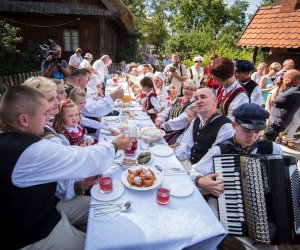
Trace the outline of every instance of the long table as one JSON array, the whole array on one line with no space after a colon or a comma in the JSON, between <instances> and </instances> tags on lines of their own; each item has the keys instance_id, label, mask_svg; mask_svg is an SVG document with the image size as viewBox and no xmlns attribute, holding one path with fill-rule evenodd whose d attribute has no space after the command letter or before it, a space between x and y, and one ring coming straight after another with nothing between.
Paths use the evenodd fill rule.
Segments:
<instances>
[{"instance_id":1,"label":"long table","mask_svg":"<svg viewBox=\"0 0 300 250\"><path fill-rule=\"evenodd\" d=\"M171 196L169 205L162 206L156 203L156 190L157 188L145 191L138 191L125 187L124 193L118 198L110 202L118 203L130 200L134 201L132 205L127 212L121 213L116 216L107 215L99 217L95 217L91 207L90 209L85 247L86 250L103 249L119 249L164 250L197 249L215 249L225 236L226 232L207 204L188 174L164 175L162 184L173 182L184 183L190 182L194 189L191 195L184 197L179 197ZM153 160L151 166L157 165L165 167L175 167L184 169L173 153L172 155L160 157L152 154ZM117 167L114 166L106 172L112 174L114 181L120 181L121 175L124 170L121 166ZM145 121L136 121L139 127L144 126L148 127L153 125L150 119ZM91 204L104 203L91 197ZM105 134L100 134L102 140L110 140ZM123 154L117 159L122 160Z\"/></svg>"}]
</instances>

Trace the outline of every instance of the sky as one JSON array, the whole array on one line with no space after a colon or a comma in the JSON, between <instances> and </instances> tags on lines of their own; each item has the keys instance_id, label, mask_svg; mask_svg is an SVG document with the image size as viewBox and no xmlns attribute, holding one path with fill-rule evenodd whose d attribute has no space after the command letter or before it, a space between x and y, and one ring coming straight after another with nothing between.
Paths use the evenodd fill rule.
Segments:
<instances>
[{"instance_id":1,"label":"sky","mask_svg":"<svg viewBox=\"0 0 300 250\"><path fill-rule=\"evenodd\" d=\"M249 5L247 12L249 14L254 14L257 9L257 6L259 6L261 2L261 0L248 0L246 1L250 4ZM230 5L234 3L234 0L224 0L224 2L229 4Z\"/></svg>"}]
</instances>

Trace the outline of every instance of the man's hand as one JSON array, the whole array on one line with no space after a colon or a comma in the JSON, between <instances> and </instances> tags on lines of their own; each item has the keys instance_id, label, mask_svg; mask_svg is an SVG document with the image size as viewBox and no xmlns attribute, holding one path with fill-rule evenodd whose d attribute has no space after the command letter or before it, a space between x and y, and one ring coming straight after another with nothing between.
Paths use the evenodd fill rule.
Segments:
<instances>
[{"instance_id":1,"label":"man's hand","mask_svg":"<svg viewBox=\"0 0 300 250\"><path fill-rule=\"evenodd\" d=\"M199 179L198 184L198 186L208 191L213 194L213 195L218 196L224 192L224 188L222 184L224 183L224 180L213 180L220 174L216 173L213 173Z\"/></svg>"},{"instance_id":2,"label":"man's hand","mask_svg":"<svg viewBox=\"0 0 300 250\"><path fill-rule=\"evenodd\" d=\"M98 183L98 175L96 176L94 176L86 178L82 180L81 181L81 189L84 191L88 190L89 188Z\"/></svg>"},{"instance_id":3,"label":"man's hand","mask_svg":"<svg viewBox=\"0 0 300 250\"><path fill-rule=\"evenodd\" d=\"M133 140L132 138L123 136L119 136L121 137L116 138L113 142L117 144L118 149L121 150L129 149L131 147Z\"/></svg>"},{"instance_id":4,"label":"man's hand","mask_svg":"<svg viewBox=\"0 0 300 250\"><path fill-rule=\"evenodd\" d=\"M115 101L117 99L122 99L124 95L124 90L120 87L117 88L111 91L110 95L113 100Z\"/></svg>"}]
</instances>

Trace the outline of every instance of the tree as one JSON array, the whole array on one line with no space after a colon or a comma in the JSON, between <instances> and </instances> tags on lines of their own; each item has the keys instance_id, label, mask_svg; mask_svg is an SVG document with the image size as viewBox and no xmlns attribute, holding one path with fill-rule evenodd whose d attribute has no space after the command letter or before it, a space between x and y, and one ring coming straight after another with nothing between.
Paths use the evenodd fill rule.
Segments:
<instances>
[{"instance_id":1,"label":"tree","mask_svg":"<svg viewBox=\"0 0 300 250\"><path fill-rule=\"evenodd\" d=\"M15 27L7 23L3 20L0 20L0 54L1 56L5 56L11 54L15 54L19 52L17 49L17 45L21 43L23 39L22 37L17 34L20 32L20 28Z\"/></svg>"}]
</instances>

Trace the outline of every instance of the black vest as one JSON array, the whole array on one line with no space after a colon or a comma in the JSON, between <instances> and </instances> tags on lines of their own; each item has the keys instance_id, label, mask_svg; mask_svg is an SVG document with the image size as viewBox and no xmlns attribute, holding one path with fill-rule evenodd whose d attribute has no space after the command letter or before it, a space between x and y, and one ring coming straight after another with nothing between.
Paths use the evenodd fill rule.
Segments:
<instances>
[{"instance_id":1,"label":"black vest","mask_svg":"<svg viewBox=\"0 0 300 250\"><path fill-rule=\"evenodd\" d=\"M226 140L217 145L218 146L220 147L221 153L222 154L239 154L241 153L238 146L235 144L233 138ZM267 140L267 139L260 138L256 141L255 146L256 148L257 146L257 154L273 154L273 146L272 141Z\"/></svg>"},{"instance_id":2,"label":"black vest","mask_svg":"<svg viewBox=\"0 0 300 250\"><path fill-rule=\"evenodd\" d=\"M61 218L60 214L55 208L57 201L55 197L57 183L55 182L37 185L29 187L20 188L14 185L11 180L14 167L20 156L29 146L41 140L36 137L31 137L23 134L12 132L5 133L0 133L0 159L1 163L0 182L0 194L2 199L1 210L1 223L5 233L2 239L6 242L10 249L17 249L28 245L47 237ZM14 239L8 242L8 237ZM34 161L32 164L34 174Z\"/></svg>"},{"instance_id":3,"label":"black vest","mask_svg":"<svg viewBox=\"0 0 300 250\"><path fill-rule=\"evenodd\" d=\"M192 164L194 164L198 162L208 151L216 140L217 135L220 129L223 125L227 123L231 123L231 120L226 117L222 115L216 118L207 125L201 128L199 128L200 122L200 118L198 117L195 119L193 129L193 138L194 144L191 150L191 155L190 160Z\"/></svg>"},{"instance_id":4,"label":"black vest","mask_svg":"<svg viewBox=\"0 0 300 250\"><path fill-rule=\"evenodd\" d=\"M259 86L258 85L255 81L251 80L244 85L243 86L246 90L247 93L249 97L250 98L253 91L255 87Z\"/></svg>"}]
</instances>

